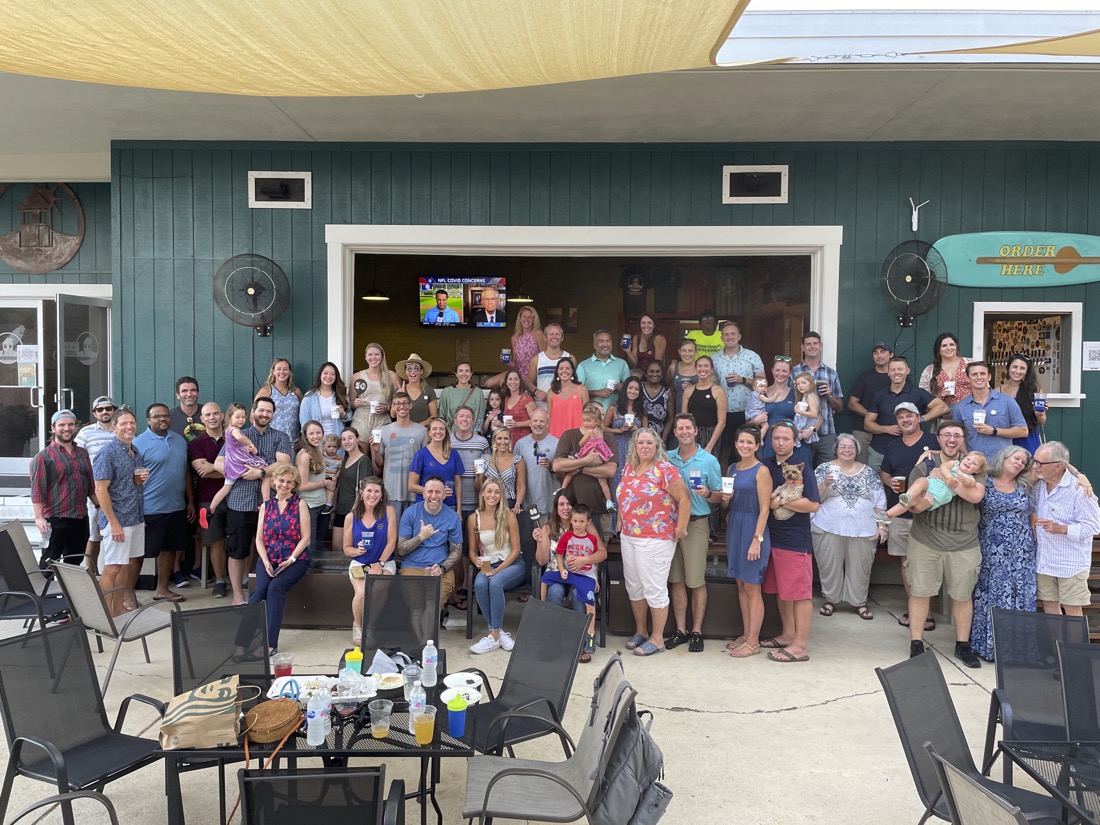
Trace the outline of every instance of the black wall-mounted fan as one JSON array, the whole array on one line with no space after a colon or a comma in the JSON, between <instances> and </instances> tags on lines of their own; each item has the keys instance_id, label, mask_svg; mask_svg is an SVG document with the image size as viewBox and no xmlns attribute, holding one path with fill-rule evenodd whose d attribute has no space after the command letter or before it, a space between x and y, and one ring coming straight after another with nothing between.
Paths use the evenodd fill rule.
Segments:
<instances>
[{"instance_id":1,"label":"black wall-mounted fan","mask_svg":"<svg viewBox=\"0 0 1100 825\"><path fill-rule=\"evenodd\" d=\"M898 321L901 327L912 327L914 317L929 312L941 298L947 286L947 268L941 255L927 242L911 239L896 246L886 257L882 266L880 283L884 295L894 308L901 311Z\"/></svg>"},{"instance_id":2,"label":"black wall-mounted fan","mask_svg":"<svg viewBox=\"0 0 1100 825\"><path fill-rule=\"evenodd\" d=\"M259 336L266 337L271 334L271 326L288 307L290 299L290 287L288 279L279 265L267 257L251 253L234 256L223 263L214 276L213 289L214 300L224 315L235 323L254 328Z\"/></svg>"}]
</instances>

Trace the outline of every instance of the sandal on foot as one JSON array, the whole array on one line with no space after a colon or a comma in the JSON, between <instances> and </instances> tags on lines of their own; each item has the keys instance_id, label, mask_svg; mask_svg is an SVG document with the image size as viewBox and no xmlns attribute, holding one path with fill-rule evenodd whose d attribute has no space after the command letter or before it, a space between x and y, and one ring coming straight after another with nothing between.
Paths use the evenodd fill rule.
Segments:
<instances>
[{"instance_id":1,"label":"sandal on foot","mask_svg":"<svg viewBox=\"0 0 1100 825\"><path fill-rule=\"evenodd\" d=\"M665 644L665 648L670 650L689 642L689 636L685 631L677 629L673 634L666 636L664 640Z\"/></svg>"},{"instance_id":2,"label":"sandal on foot","mask_svg":"<svg viewBox=\"0 0 1100 825\"><path fill-rule=\"evenodd\" d=\"M456 594L451 596L447 603L447 607L452 607L458 610L466 611L468 607L468 602L466 597Z\"/></svg>"},{"instance_id":3,"label":"sandal on foot","mask_svg":"<svg viewBox=\"0 0 1100 825\"><path fill-rule=\"evenodd\" d=\"M733 650L747 642L746 636L742 635L725 645L726 650Z\"/></svg>"},{"instance_id":4,"label":"sandal on foot","mask_svg":"<svg viewBox=\"0 0 1100 825\"><path fill-rule=\"evenodd\" d=\"M704 640L702 634L697 632L692 632L690 635L690 639L688 647L688 652L695 653L703 652L704 648Z\"/></svg>"},{"instance_id":5,"label":"sandal on foot","mask_svg":"<svg viewBox=\"0 0 1100 825\"><path fill-rule=\"evenodd\" d=\"M859 617L864 620L873 620L874 616L871 610L865 605L863 605L856 608L855 611Z\"/></svg>"},{"instance_id":6,"label":"sandal on foot","mask_svg":"<svg viewBox=\"0 0 1100 825\"><path fill-rule=\"evenodd\" d=\"M362 628L360 627L353 626L352 633L353 640L353 644L358 647L362 647Z\"/></svg>"},{"instance_id":7,"label":"sandal on foot","mask_svg":"<svg viewBox=\"0 0 1100 825\"><path fill-rule=\"evenodd\" d=\"M768 658L773 661L781 663L797 663L810 661L808 654L798 656L785 649L781 650L775 651L768 653Z\"/></svg>"},{"instance_id":8,"label":"sandal on foot","mask_svg":"<svg viewBox=\"0 0 1100 825\"><path fill-rule=\"evenodd\" d=\"M826 601L819 610L819 614L826 617L831 616L834 614L836 606L833 602Z\"/></svg>"},{"instance_id":9,"label":"sandal on foot","mask_svg":"<svg viewBox=\"0 0 1100 825\"><path fill-rule=\"evenodd\" d=\"M531 597L531 593L521 593L518 598L519 603L524 603L528 602Z\"/></svg>"},{"instance_id":10,"label":"sandal on foot","mask_svg":"<svg viewBox=\"0 0 1100 825\"><path fill-rule=\"evenodd\" d=\"M780 650L785 648L787 644L781 643L776 637L772 637L760 641L760 645L762 648L776 650Z\"/></svg>"},{"instance_id":11,"label":"sandal on foot","mask_svg":"<svg viewBox=\"0 0 1100 825\"><path fill-rule=\"evenodd\" d=\"M595 638L593 634L586 635L586 638L579 659L579 663L590 663L595 650Z\"/></svg>"},{"instance_id":12,"label":"sandal on foot","mask_svg":"<svg viewBox=\"0 0 1100 825\"><path fill-rule=\"evenodd\" d=\"M634 633L625 644L625 647L630 650L634 650L647 640L646 636L639 633Z\"/></svg>"},{"instance_id":13,"label":"sandal on foot","mask_svg":"<svg viewBox=\"0 0 1100 825\"><path fill-rule=\"evenodd\" d=\"M664 652L665 648L663 647L658 647L652 642L647 640L641 644L633 651L636 656L649 656Z\"/></svg>"},{"instance_id":14,"label":"sandal on foot","mask_svg":"<svg viewBox=\"0 0 1100 825\"><path fill-rule=\"evenodd\" d=\"M897 620L897 624L904 627L910 627L909 614L906 612L901 615Z\"/></svg>"},{"instance_id":15,"label":"sandal on foot","mask_svg":"<svg viewBox=\"0 0 1100 825\"><path fill-rule=\"evenodd\" d=\"M925 620L924 629L925 632L930 632L935 630L937 626L935 619L930 617Z\"/></svg>"},{"instance_id":16,"label":"sandal on foot","mask_svg":"<svg viewBox=\"0 0 1100 825\"><path fill-rule=\"evenodd\" d=\"M745 642L730 650L729 655L734 658L746 658L760 653L762 648L758 645L753 645Z\"/></svg>"}]
</instances>

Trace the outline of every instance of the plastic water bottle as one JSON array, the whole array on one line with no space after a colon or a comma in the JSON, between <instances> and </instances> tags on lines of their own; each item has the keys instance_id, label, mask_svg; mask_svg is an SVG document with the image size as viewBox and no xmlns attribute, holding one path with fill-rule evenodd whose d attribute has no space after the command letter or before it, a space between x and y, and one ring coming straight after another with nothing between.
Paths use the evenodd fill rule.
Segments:
<instances>
[{"instance_id":1,"label":"plastic water bottle","mask_svg":"<svg viewBox=\"0 0 1100 825\"><path fill-rule=\"evenodd\" d=\"M319 692L312 695L307 706L307 744L312 747L318 747L324 744L326 736L324 728L324 713L325 703L323 697Z\"/></svg>"},{"instance_id":2,"label":"plastic water bottle","mask_svg":"<svg viewBox=\"0 0 1100 825\"><path fill-rule=\"evenodd\" d=\"M409 720L408 727L410 735L415 733L414 720L416 714L426 706L426 693L422 685L421 681L415 681L409 700Z\"/></svg>"},{"instance_id":3,"label":"plastic water bottle","mask_svg":"<svg viewBox=\"0 0 1100 825\"><path fill-rule=\"evenodd\" d=\"M422 652L422 670L421 681L424 687L434 687L437 683L438 650L434 644L434 640L429 639Z\"/></svg>"},{"instance_id":4,"label":"plastic water bottle","mask_svg":"<svg viewBox=\"0 0 1100 825\"><path fill-rule=\"evenodd\" d=\"M331 691L327 688L322 688L320 692L323 705L323 713L322 717L323 723L323 733L326 737L331 731L332 705L332 698Z\"/></svg>"}]
</instances>

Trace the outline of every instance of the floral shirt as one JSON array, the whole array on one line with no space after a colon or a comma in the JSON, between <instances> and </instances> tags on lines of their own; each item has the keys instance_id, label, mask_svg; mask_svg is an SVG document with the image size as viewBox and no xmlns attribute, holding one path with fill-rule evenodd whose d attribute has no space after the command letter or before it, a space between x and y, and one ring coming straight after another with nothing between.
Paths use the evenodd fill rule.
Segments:
<instances>
[{"instance_id":1,"label":"floral shirt","mask_svg":"<svg viewBox=\"0 0 1100 825\"><path fill-rule=\"evenodd\" d=\"M640 474L628 464L624 466L622 480L618 489L618 507L621 530L624 534L636 538L674 539L677 515L677 502L669 491L669 485L680 479L680 472L669 462L661 462Z\"/></svg>"},{"instance_id":2,"label":"floral shirt","mask_svg":"<svg viewBox=\"0 0 1100 825\"><path fill-rule=\"evenodd\" d=\"M291 495L287 502L284 510L280 512L277 500L273 498L265 504L264 520L261 528L264 547L268 558L273 567L277 566L292 555L295 548L302 537L301 521L299 504L301 499L296 495ZM299 555L299 559L309 561L310 558L308 548Z\"/></svg>"}]
</instances>

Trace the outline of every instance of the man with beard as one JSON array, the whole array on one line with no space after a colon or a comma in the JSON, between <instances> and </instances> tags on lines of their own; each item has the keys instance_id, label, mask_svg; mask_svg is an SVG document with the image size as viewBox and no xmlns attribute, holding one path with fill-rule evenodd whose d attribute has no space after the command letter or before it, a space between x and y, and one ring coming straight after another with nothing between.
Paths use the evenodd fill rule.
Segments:
<instances>
[{"instance_id":1,"label":"man with beard","mask_svg":"<svg viewBox=\"0 0 1100 825\"><path fill-rule=\"evenodd\" d=\"M50 560L75 560L69 557L83 557L89 537L87 501L96 502L91 460L87 451L73 442L77 432L77 419L73 412L64 408L51 417L51 431L53 438L50 444L33 458L30 463L31 495L36 525L47 544L41 554L41 566L45 569Z\"/></svg>"}]
</instances>

